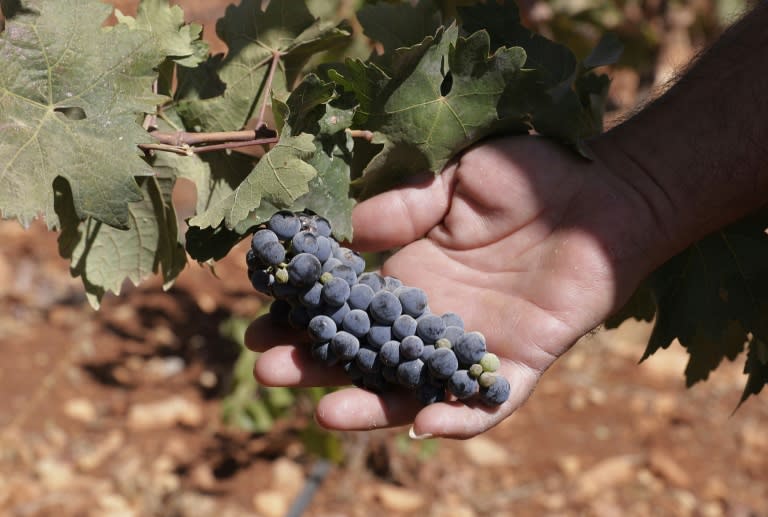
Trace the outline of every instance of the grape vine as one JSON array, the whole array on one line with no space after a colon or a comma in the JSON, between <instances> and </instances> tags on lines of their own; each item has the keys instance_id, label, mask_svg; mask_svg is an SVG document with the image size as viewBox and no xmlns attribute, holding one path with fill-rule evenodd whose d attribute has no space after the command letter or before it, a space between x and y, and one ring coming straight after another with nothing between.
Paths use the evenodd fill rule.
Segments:
<instances>
[{"instance_id":1,"label":"grape vine","mask_svg":"<svg viewBox=\"0 0 768 517\"><path fill-rule=\"evenodd\" d=\"M553 138L588 158L585 140L600 133L609 78L596 70L617 60L622 49L616 38L606 34L582 60L567 48L525 28L513 3L486 2L446 11L429 1L367 4L354 13L341 13L311 0L242 0L229 6L215 28L228 51L212 56L197 24L185 22L183 10L165 0L141 0L136 16L127 16L96 0L29 0L1 2L5 21L0 37L0 203L1 215L28 225L37 217L60 233L59 247L96 308L107 292L119 293L125 279L137 283L157 273L169 288L191 258L201 262L216 261L278 211L310 211L328 220L339 239L352 239L351 212L355 202L389 189L428 169L437 175L447 161L477 141L493 135L533 132ZM692 355L686 375L689 384L705 378L724 358L733 359L748 347L746 399L768 382L768 352L763 281L764 213L706 239L658 270L644 291L614 320L659 315L648 354L679 339ZM178 179L194 182L198 195L194 214L181 232L171 194ZM366 297L365 288L347 291L338 282L321 297ZM713 278L709 261L722 265ZM407 318L392 328L410 328ZM104 25L112 13L116 23ZM682 303L695 297L699 304Z\"/></svg>"}]
</instances>

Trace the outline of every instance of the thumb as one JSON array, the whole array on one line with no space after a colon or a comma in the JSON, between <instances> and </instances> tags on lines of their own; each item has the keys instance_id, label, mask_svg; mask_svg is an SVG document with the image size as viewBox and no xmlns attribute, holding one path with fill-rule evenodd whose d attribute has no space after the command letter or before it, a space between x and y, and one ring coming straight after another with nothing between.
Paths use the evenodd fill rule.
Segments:
<instances>
[{"instance_id":1,"label":"thumb","mask_svg":"<svg viewBox=\"0 0 768 517\"><path fill-rule=\"evenodd\" d=\"M445 168L440 175L434 176L430 174L428 178L377 195L357 204L352 212L352 219L354 234L352 245L357 251L380 251L407 244L423 236L443 219L449 208L456 165L452 164Z\"/></svg>"}]
</instances>

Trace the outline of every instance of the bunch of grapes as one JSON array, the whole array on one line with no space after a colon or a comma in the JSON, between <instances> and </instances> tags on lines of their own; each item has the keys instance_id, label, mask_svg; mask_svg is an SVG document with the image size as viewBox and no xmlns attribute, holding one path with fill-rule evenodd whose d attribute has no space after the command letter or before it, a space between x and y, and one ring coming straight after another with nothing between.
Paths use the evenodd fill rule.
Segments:
<instances>
[{"instance_id":1,"label":"bunch of grapes","mask_svg":"<svg viewBox=\"0 0 768 517\"><path fill-rule=\"evenodd\" d=\"M429 311L427 295L422 289L406 286L396 278L365 271L365 261L359 254L340 245L333 237L330 222L316 214L281 211L274 214L267 223L255 231L247 256L248 274L254 289L275 298L269 310L276 323L307 331L311 341L311 356L329 366L340 365L355 385L379 393L401 387L414 391L423 405L443 401L450 395L460 400L478 399L488 406L500 405L509 397L510 383L498 373L499 358L487 351L485 337L479 332L465 331L462 319L455 313L435 314Z\"/></svg>"}]
</instances>

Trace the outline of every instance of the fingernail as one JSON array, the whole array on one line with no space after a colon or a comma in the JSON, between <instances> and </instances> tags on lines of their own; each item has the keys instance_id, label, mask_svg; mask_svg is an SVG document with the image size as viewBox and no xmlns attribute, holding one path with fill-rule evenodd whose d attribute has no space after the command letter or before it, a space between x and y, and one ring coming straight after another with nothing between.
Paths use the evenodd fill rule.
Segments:
<instances>
[{"instance_id":1,"label":"fingernail","mask_svg":"<svg viewBox=\"0 0 768 517\"><path fill-rule=\"evenodd\" d=\"M419 434L421 435L417 434L416 433L413 426L411 426L408 433L409 437L414 440L423 440L428 439L433 437L433 434L429 433Z\"/></svg>"}]
</instances>

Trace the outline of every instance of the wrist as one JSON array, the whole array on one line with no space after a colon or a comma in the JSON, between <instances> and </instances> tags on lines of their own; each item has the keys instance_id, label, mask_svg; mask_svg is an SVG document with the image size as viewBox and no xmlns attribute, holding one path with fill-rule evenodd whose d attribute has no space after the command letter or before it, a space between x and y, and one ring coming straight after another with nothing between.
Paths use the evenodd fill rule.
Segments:
<instances>
[{"instance_id":1,"label":"wrist","mask_svg":"<svg viewBox=\"0 0 768 517\"><path fill-rule=\"evenodd\" d=\"M696 240L696 224L685 219L691 212L682 207L667 191L664 186L654 175L654 171L610 133L606 133L590 142L590 147L595 156L596 165L605 173L604 181L614 182L614 189L618 194L618 204L623 205L616 212L616 216L619 220L612 223L619 229L616 240L635 243L635 264L643 274L648 274Z\"/></svg>"}]
</instances>

